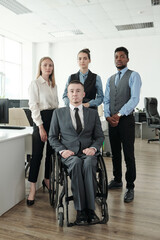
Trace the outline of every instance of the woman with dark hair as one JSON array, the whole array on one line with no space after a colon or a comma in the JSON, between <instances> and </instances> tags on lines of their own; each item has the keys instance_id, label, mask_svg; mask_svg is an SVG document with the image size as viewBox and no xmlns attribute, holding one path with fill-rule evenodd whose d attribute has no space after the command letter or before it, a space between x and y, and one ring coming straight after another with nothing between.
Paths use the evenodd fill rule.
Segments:
<instances>
[{"instance_id":1,"label":"woman with dark hair","mask_svg":"<svg viewBox=\"0 0 160 240\"><path fill-rule=\"evenodd\" d=\"M44 188L49 189L49 171L50 157L52 153L52 149L48 141L48 134L50 126L51 117L54 109L58 107L57 87L55 83L54 72L54 63L50 57L43 57L40 61L38 70L37 79L31 82L29 89L29 107L31 111L34 124L33 126L32 149L32 157L30 165L30 170L28 180L30 183L30 191L29 195L27 199L27 205L29 206L33 205L35 201L36 185L37 180L40 166L44 148L45 142L47 142L46 147L45 171L44 179L42 183Z\"/></svg>"},{"instance_id":2,"label":"woman with dark hair","mask_svg":"<svg viewBox=\"0 0 160 240\"><path fill-rule=\"evenodd\" d=\"M78 80L82 83L84 84L85 96L83 100L83 106L97 109L97 108L103 101L103 96L104 98L102 84L100 76L99 76L96 74L91 72L88 68L90 61L91 63L90 50L88 49L82 49L78 54L77 59L80 69L77 73L71 75L68 80L66 84L65 89L63 95L63 99L66 106L69 105L69 100L67 96L67 89L69 82L73 81L74 80Z\"/></svg>"}]
</instances>

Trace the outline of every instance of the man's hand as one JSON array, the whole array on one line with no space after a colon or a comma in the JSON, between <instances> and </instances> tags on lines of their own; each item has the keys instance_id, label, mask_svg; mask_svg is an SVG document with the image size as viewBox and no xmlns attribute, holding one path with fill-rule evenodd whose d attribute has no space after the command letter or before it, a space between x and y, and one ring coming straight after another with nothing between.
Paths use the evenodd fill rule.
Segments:
<instances>
[{"instance_id":1,"label":"man's hand","mask_svg":"<svg viewBox=\"0 0 160 240\"><path fill-rule=\"evenodd\" d=\"M120 120L115 120L117 119L113 118L113 115L112 117L107 117L106 119L112 127L116 127L118 125L119 121Z\"/></svg>"},{"instance_id":2,"label":"man's hand","mask_svg":"<svg viewBox=\"0 0 160 240\"><path fill-rule=\"evenodd\" d=\"M93 148L87 148L83 150L83 153L86 155L90 155L91 156L95 155L96 150Z\"/></svg>"},{"instance_id":3,"label":"man's hand","mask_svg":"<svg viewBox=\"0 0 160 240\"><path fill-rule=\"evenodd\" d=\"M88 103L83 103L84 108L85 107L89 107L91 105Z\"/></svg>"},{"instance_id":4,"label":"man's hand","mask_svg":"<svg viewBox=\"0 0 160 240\"><path fill-rule=\"evenodd\" d=\"M111 117L113 118L117 121L119 122L120 116L117 115L119 114L115 114Z\"/></svg>"},{"instance_id":5,"label":"man's hand","mask_svg":"<svg viewBox=\"0 0 160 240\"><path fill-rule=\"evenodd\" d=\"M73 153L75 152L73 152L69 150L64 150L61 154L61 155L63 158L67 158L75 154Z\"/></svg>"}]
</instances>

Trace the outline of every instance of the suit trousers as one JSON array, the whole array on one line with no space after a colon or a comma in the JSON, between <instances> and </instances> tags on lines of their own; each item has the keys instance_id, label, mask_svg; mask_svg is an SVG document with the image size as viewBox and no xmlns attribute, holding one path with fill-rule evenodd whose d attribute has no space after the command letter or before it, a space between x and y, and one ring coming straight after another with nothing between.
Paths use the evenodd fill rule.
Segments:
<instances>
[{"instance_id":1,"label":"suit trousers","mask_svg":"<svg viewBox=\"0 0 160 240\"><path fill-rule=\"evenodd\" d=\"M122 157L121 150L123 146L124 159L126 164L126 171L125 178L127 183L125 187L133 189L134 187L134 182L136 178L136 169L134 151L135 131L135 122L134 117L132 114L128 116L122 116L120 119L118 126L114 127L109 126L109 135L112 153L113 172L114 180L118 182L122 182Z\"/></svg>"},{"instance_id":2,"label":"suit trousers","mask_svg":"<svg viewBox=\"0 0 160 240\"><path fill-rule=\"evenodd\" d=\"M43 152L45 143L42 141L41 140L39 132L39 128L37 127L35 123L33 125L32 144L32 157L30 165L30 169L29 174L28 181L33 182L37 182L38 175L42 158L43 156ZM41 115L43 123L44 128L48 135L51 120L52 116L53 110L43 110L42 112L41 110ZM45 168L45 174L44 174L46 179L49 179L49 175L50 159L51 155L53 152L52 148L50 145L48 140L47 139L46 149Z\"/></svg>"},{"instance_id":3,"label":"suit trousers","mask_svg":"<svg viewBox=\"0 0 160 240\"><path fill-rule=\"evenodd\" d=\"M71 189L73 194L75 209L78 210L90 209L95 210L95 199L97 187L96 175L97 165L97 157L95 156L89 156L83 155L81 156L69 156L71 157L65 159L61 158L62 163L66 165L67 167L68 172L71 178Z\"/></svg>"}]
</instances>

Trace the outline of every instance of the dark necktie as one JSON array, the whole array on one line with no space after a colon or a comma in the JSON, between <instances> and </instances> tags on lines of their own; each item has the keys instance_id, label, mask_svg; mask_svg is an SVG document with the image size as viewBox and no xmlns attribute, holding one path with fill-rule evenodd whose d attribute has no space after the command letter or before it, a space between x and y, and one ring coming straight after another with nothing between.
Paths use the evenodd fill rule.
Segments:
<instances>
[{"instance_id":1,"label":"dark necktie","mask_svg":"<svg viewBox=\"0 0 160 240\"><path fill-rule=\"evenodd\" d=\"M117 87L120 81L121 71L119 71L118 74L118 78L116 84Z\"/></svg>"},{"instance_id":2,"label":"dark necktie","mask_svg":"<svg viewBox=\"0 0 160 240\"><path fill-rule=\"evenodd\" d=\"M78 114L79 109L78 108L74 108L75 112L75 116L76 122L77 127L76 130L78 134L82 131L82 124L79 116L79 112Z\"/></svg>"}]
</instances>

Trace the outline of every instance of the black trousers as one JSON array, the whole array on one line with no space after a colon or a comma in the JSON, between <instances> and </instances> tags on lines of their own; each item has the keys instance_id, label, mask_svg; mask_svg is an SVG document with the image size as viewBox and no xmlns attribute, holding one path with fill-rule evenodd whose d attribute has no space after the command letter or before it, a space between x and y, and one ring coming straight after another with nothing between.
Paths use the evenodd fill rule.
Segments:
<instances>
[{"instance_id":1,"label":"black trousers","mask_svg":"<svg viewBox=\"0 0 160 240\"><path fill-rule=\"evenodd\" d=\"M33 124L32 146L32 157L30 165L30 169L29 174L28 181L33 182L37 182L38 175L42 158L43 156L43 152L45 143L42 141L41 140L39 132L39 128L35 125L37 124ZM41 115L43 123L44 128L48 136L53 110L43 110L42 112L41 110ZM46 179L49 179L49 175L50 159L51 155L53 152L53 150L49 143L48 139L47 141L46 148L45 168L45 174L44 174Z\"/></svg>"},{"instance_id":2,"label":"black trousers","mask_svg":"<svg viewBox=\"0 0 160 240\"><path fill-rule=\"evenodd\" d=\"M134 188L134 182L136 178L136 171L135 160L134 151L135 131L135 122L133 114L128 116L122 116L120 119L118 126L114 127L109 126L109 135L112 153L113 172L114 180L118 182L122 181L122 156L121 151L123 146L124 159L126 164L126 171L125 178L127 183L126 187L129 188Z\"/></svg>"}]
</instances>

